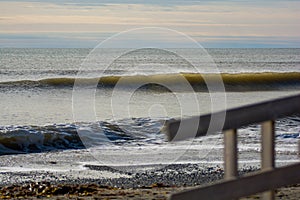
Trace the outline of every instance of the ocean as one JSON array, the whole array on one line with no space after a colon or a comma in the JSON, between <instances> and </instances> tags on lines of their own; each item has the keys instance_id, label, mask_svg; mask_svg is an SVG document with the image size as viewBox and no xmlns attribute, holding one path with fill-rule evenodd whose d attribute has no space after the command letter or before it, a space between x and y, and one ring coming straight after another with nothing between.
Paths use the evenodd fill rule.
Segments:
<instances>
[{"instance_id":1,"label":"ocean","mask_svg":"<svg viewBox=\"0 0 300 200\"><path fill-rule=\"evenodd\" d=\"M54 154L68 152L76 154L87 150L99 163L110 166L121 165L140 165L178 163L222 163L222 135L217 133L206 137L175 143L167 143L163 124L169 119L193 116L295 94L300 94L300 49L206 49L212 63L198 63L201 68L196 70L183 58L175 54L176 50L161 50L152 48L128 51L129 53L115 59L115 55L125 49L102 49L100 57L90 57L92 49L35 49L1 48L0 56L0 156L41 153L45 152ZM300 137L300 116L293 116L276 121L277 163L299 162L297 143ZM252 125L239 130L240 163L259 163L260 140L259 125ZM198 55L194 49L180 49L195 63ZM100 68L104 63L109 64L107 68Z\"/></svg>"}]
</instances>

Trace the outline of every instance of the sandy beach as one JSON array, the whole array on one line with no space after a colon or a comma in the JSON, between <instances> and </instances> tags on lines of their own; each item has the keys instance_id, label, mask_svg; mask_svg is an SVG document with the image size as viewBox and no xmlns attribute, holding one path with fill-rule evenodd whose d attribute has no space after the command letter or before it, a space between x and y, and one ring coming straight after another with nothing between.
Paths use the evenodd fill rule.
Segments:
<instances>
[{"instance_id":1,"label":"sandy beach","mask_svg":"<svg viewBox=\"0 0 300 200\"><path fill-rule=\"evenodd\" d=\"M5 155L0 157L0 198L5 199L15 198L34 199L42 198L57 199L167 199L170 194L174 192L219 181L223 178L224 173L222 164L190 164L155 165L123 166L108 167L100 164L91 156L87 150L73 150L68 151L27 154ZM278 190L276 194L279 199L299 199L300 191L299 185ZM250 164L240 165L240 175L257 171L259 168L257 164ZM250 197L250 199L258 199L257 194Z\"/></svg>"},{"instance_id":2,"label":"sandy beach","mask_svg":"<svg viewBox=\"0 0 300 200\"><path fill-rule=\"evenodd\" d=\"M0 199L13 199L17 198L26 199L39 199L43 198L52 199L159 199L163 200L168 198L172 193L184 190L194 188L189 186L170 186L159 183L152 184L152 185L133 188L113 187L105 185L93 184L84 184L80 183L66 184L52 184L48 182L31 182L33 183L20 184L0 187ZM283 199L296 200L300 198L300 186L299 184L278 189L275 191L276 199ZM259 199L261 195L257 194L248 197L240 198L243 199Z\"/></svg>"}]
</instances>

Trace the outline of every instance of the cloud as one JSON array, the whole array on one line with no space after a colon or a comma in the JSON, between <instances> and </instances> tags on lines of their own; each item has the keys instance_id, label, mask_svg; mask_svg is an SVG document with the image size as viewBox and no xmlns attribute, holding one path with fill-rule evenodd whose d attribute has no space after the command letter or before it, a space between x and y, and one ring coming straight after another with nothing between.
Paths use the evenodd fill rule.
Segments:
<instances>
[{"instance_id":1,"label":"cloud","mask_svg":"<svg viewBox=\"0 0 300 200\"><path fill-rule=\"evenodd\" d=\"M269 38L274 38L268 41L281 45L284 40L288 40L287 44L292 44L289 41L300 41L300 25L299 21L300 15L300 1L272 1L271 5L269 1L223 1L219 0L209 1L139 1L122 1L118 0L106 1L91 0L87 1L72 0L64 1L53 0L41 1L30 1L0 1L0 34L14 34L17 41L17 35L23 41L27 40L20 35L38 35L45 36L47 34L53 35L60 40L68 40L68 36L72 40L73 34L77 34L90 45L94 41L89 34L97 33L106 35L134 28L148 26L164 27L177 30L196 38L200 40L204 38L208 42L223 42L227 40L233 43L247 40L252 41L265 40ZM170 7L165 5L170 3ZM12 42L12 38L8 39ZM295 42L298 46L299 42Z\"/></svg>"}]
</instances>

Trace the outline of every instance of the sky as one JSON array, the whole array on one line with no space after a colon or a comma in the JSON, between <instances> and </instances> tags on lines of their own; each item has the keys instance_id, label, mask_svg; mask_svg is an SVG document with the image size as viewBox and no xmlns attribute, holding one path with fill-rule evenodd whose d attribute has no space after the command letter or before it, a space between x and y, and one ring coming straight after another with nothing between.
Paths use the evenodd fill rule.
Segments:
<instances>
[{"instance_id":1,"label":"sky","mask_svg":"<svg viewBox=\"0 0 300 200\"><path fill-rule=\"evenodd\" d=\"M187 35L195 40L201 45L208 48L300 48L300 0L282 0L264 1L254 0L250 1L240 0L231 0L227 1L221 0L188 1L170 0L90 0L83 1L79 0L46 0L4 1L0 0L0 48L11 47L62 48L93 48L102 41L120 32L136 28L149 27L160 27L175 30ZM174 47L180 41L174 37Z\"/></svg>"}]
</instances>

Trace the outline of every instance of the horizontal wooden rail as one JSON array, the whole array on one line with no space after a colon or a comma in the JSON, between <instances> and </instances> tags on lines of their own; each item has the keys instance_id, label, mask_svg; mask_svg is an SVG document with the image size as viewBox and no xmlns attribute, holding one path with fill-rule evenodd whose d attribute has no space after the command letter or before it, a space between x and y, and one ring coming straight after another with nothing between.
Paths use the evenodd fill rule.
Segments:
<instances>
[{"instance_id":1,"label":"horizontal wooden rail","mask_svg":"<svg viewBox=\"0 0 300 200\"><path fill-rule=\"evenodd\" d=\"M275 189L283 186L288 185L296 184L300 182L300 163L284 167L275 169L268 171L262 171L236 179L222 181L209 186L196 188L171 195L170 200L181 200L185 199L192 200L216 200L235 199L241 197L245 197L257 193Z\"/></svg>"},{"instance_id":2,"label":"horizontal wooden rail","mask_svg":"<svg viewBox=\"0 0 300 200\"><path fill-rule=\"evenodd\" d=\"M171 120L166 123L166 128L168 139L169 141L178 140L182 140L186 139L190 137L197 137L207 135L207 134L225 130L241 128L243 126L273 120L287 116L300 113L300 95L277 99L256 104L245 106L228 110L200 116L194 117L189 118L181 120ZM191 129L189 125L194 122L199 123L196 135L191 133ZM175 137L179 129L179 126L182 133L179 137ZM209 128L212 116L215 121L213 121L214 125Z\"/></svg>"}]
</instances>

